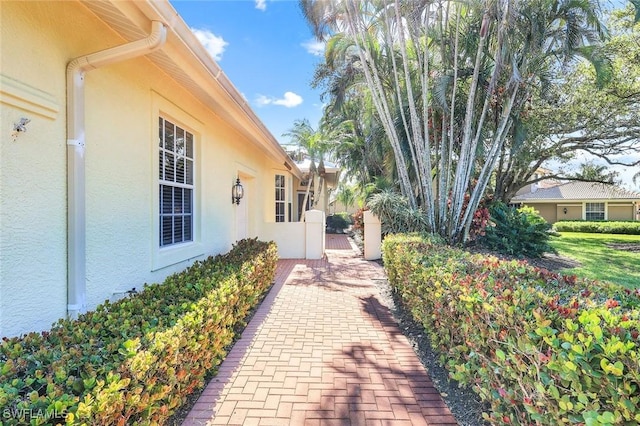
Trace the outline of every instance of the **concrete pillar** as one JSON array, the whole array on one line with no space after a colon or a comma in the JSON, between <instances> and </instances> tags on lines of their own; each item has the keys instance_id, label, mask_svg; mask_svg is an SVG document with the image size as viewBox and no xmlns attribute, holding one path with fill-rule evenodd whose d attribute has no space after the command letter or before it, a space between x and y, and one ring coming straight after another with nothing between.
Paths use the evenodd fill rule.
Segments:
<instances>
[{"instance_id":1,"label":"concrete pillar","mask_svg":"<svg viewBox=\"0 0 640 426\"><path fill-rule=\"evenodd\" d=\"M377 216L375 216L372 212L368 210L364 212L363 222L364 220L364 258L367 260L376 260L381 258L381 243L382 239L381 228L381 223Z\"/></svg>"},{"instance_id":2,"label":"concrete pillar","mask_svg":"<svg viewBox=\"0 0 640 426\"><path fill-rule=\"evenodd\" d=\"M305 227L306 239L305 247L306 259L320 259L324 256L325 248L325 215L323 211L317 210L310 210L305 212Z\"/></svg>"}]
</instances>

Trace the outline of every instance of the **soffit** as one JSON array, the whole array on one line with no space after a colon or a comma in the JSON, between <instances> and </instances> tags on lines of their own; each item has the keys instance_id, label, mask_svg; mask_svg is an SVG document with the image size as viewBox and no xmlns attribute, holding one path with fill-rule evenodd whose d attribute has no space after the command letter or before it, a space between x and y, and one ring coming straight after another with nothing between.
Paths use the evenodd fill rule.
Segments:
<instances>
[{"instance_id":1,"label":"soffit","mask_svg":"<svg viewBox=\"0 0 640 426\"><path fill-rule=\"evenodd\" d=\"M185 42L183 38L188 29L186 36L196 40L182 19L168 2L150 2L140 1L130 2L106 0L93 0L82 3L94 14L127 42L137 40L148 36L149 20L160 20L168 26L167 42L163 48L152 53L147 58L210 109L223 120L228 123L276 161L288 163L294 167L292 171L296 176L301 177L300 171L244 100L226 76L212 59L203 57L204 48L198 43ZM158 12L158 6L162 6L163 10ZM194 53L194 49L202 50Z\"/></svg>"},{"instance_id":2,"label":"soffit","mask_svg":"<svg viewBox=\"0 0 640 426\"><path fill-rule=\"evenodd\" d=\"M117 5L109 0L86 1L85 6L103 21L127 42L138 40L147 36L148 32L144 31L138 22L141 20L144 22L149 20L144 15L140 14L140 19L133 20L129 17L131 14L131 8L127 8L127 14L123 13L122 4ZM146 57L150 60L177 82L199 98L208 106L215 105L215 112L223 118L227 120L232 120L229 114L224 115L224 111L219 111L220 104L213 99L202 92L201 88L182 67L177 64L175 60L171 58L163 48L154 52ZM169 31L167 44L175 44L176 35Z\"/></svg>"}]
</instances>

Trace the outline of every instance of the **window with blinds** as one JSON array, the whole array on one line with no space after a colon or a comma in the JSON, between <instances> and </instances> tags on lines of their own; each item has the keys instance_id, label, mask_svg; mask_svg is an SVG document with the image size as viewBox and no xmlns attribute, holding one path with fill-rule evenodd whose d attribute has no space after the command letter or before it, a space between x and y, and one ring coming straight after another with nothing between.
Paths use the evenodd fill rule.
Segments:
<instances>
[{"instance_id":1,"label":"window with blinds","mask_svg":"<svg viewBox=\"0 0 640 426\"><path fill-rule=\"evenodd\" d=\"M285 176L276 174L275 177L275 222L286 222L285 203L286 200L285 195Z\"/></svg>"},{"instance_id":2,"label":"window with blinds","mask_svg":"<svg viewBox=\"0 0 640 426\"><path fill-rule=\"evenodd\" d=\"M605 220L605 203L586 203L586 220Z\"/></svg>"},{"instance_id":3,"label":"window with blinds","mask_svg":"<svg viewBox=\"0 0 640 426\"><path fill-rule=\"evenodd\" d=\"M191 133L165 119L160 116L159 121L159 212L160 218L159 243L160 247L186 242L193 241L194 207L194 137Z\"/></svg>"}]
</instances>

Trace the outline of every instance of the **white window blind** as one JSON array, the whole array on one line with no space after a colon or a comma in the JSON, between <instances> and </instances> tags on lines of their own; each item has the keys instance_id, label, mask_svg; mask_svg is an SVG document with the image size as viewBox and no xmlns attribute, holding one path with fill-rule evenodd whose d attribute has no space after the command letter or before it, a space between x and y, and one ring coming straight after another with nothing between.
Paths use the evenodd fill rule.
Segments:
<instances>
[{"instance_id":1,"label":"white window blind","mask_svg":"<svg viewBox=\"0 0 640 426\"><path fill-rule=\"evenodd\" d=\"M285 193L285 176L276 174L275 177L275 222L286 222L285 203Z\"/></svg>"},{"instance_id":2,"label":"white window blind","mask_svg":"<svg viewBox=\"0 0 640 426\"><path fill-rule=\"evenodd\" d=\"M586 220L605 220L605 203L586 203Z\"/></svg>"},{"instance_id":3,"label":"white window blind","mask_svg":"<svg viewBox=\"0 0 640 426\"><path fill-rule=\"evenodd\" d=\"M159 121L159 211L160 219L159 246L163 247L184 242L193 241L194 205L194 137L191 133L165 119L160 116Z\"/></svg>"}]
</instances>

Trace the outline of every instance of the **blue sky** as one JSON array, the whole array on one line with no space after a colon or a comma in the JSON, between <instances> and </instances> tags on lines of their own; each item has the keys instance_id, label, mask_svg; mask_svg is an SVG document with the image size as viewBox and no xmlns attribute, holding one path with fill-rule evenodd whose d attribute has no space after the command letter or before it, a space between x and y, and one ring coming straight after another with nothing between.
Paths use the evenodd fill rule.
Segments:
<instances>
[{"instance_id":1,"label":"blue sky","mask_svg":"<svg viewBox=\"0 0 640 426\"><path fill-rule=\"evenodd\" d=\"M311 89L310 84L316 64L322 59L323 45L315 41L299 8L298 2L291 0L231 0L195 1L173 0L172 5L192 29L239 91L249 102L252 108L275 137L283 144L290 141L281 135L292 128L294 120L307 118L315 129L322 114L320 91Z\"/></svg>"},{"instance_id":2,"label":"blue sky","mask_svg":"<svg viewBox=\"0 0 640 426\"><path fill-rule=\"evenodd\" d=\"M315 41L301 12L297 0L171 0L172 4L203 44L274 136L283 144L290 140L282 135L293 127L294 120L306 118L315 129L323 113L319 90L314 90L310 86L316 64L322 60L324 45ZM638 168L609 167L618 171L627 188L639 191L640 187L633 184L631 178ZM565 166L575 169L588 158L582 157ZM559 168L558 164L546 165L555 169ZM620 0L614 0L612 4L617 5Z\"/></svg>"}]
</instances>

